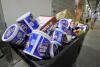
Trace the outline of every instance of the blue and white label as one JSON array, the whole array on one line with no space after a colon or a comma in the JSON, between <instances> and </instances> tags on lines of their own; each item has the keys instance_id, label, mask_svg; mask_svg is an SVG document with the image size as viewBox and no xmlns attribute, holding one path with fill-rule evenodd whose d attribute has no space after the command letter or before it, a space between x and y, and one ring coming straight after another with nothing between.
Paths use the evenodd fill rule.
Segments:
<instances>
[{"instance_id":1,"label":"blue and white label","mask_svg":"<svg viewBox=\"0 0 100 67\"><path fill-rule=\"evenodd\" d=\"M48 50L50 45L50 41L48 39L41 35L34 32L34 33L31 34L28 41L26 45L26 49L25 47L24 52L30 55L39 59L43 59L44 56L49 55L49 50Z\"/></svg>"},{"instance_id":2,"label":"blue and white label","mask_svg":"<svg viewBox=\"0 0 100 67\"><path fill-rule=\"evenodd\" d=\"M35 20L33 20L33 18L32 13L29 12L23 15L15 21L19 22L18 23L27 34L33 33L32 32L32 30L37 29L38 29L39 25L37 21Z\"/></svg>"},{"instance_id":3,"label":"blue and white label","mask_svg":"<svg viewBox=\"0 0 100 67\"><path fill-rule=\"evenodd\" d=\"M25 44L24 41L25 33L20 29L19 29L17 34L16 35L12 40L11 43L13 43L17 45L21 44Z\"/></svg>"},{"instance_id":4,"label":"blue and white label","mask_svg":"<svg viewBox=\"0 0 100 67\"><path fill-rule=\"evenodd\" d=\"M40 40L40 41L37 46L33 54L34 55L35 55L42 59L44 56L49 55L49 50L48 50L50 45L50 41L49 41L45 38L41 37Z\"/></svg>"},{"instance_id":5,"label":"blue and white label","mask_svg":"<svg viewBox=\"0 0 100 67\"><path fill-rule=\"evenodd\" d=\"M29 14L28 17L27 15L25 19L33 29L37 29L39 26L38 22L35 20L33 20L33 18L32 14Z\"/></svg>"},{"instance_id":6,"label":"blue and white label","mask_svg":"<svg viewBox=\"0 0 100 67\"><path fill-rule=\"evenodd\" d=\"M2 40L6 42L7 42L18 45L20 44L24 44L25 33L15 24L13 24L7 28L2 37Z\"/></svg>"},{"instance_id":7,"label":"blue and white label","mask_svg":"<svg viewBox=\"0 0 100 67\"><path fill-rule=\"evenodd\" d=\"M56 41L61 44L62 44L62 39L64 35L65 34L58 30L55 30L52 37L52 41Z\"/></svg>"},{"instance_id":8,"label":"blue and white label","mask_svg":"<svg viewBox=\"0 0 100 67\"><path fill-rule=\"evenodd\" d=\"M8 39L14 32L15 30L15 26L10 27L8 30L7 30L5 34L4 39Z\"/></svg>"},{"instance_id":9,"label":"blue and white label","mask_svg":"<svg viewBox=\"0 0 100 67\"><path fill-rule=\"evenodd\" d=\"M32 31L29 26L28 26L24 20L19 21L18 23L23 30L24 32L28 34L32 32Z\"/></svg>"},{"instance_id":10,"label":"blue and white label","mask_svg":"<svg viewBox=\"0 0 100 67\"><path fill-rule=\"evenodd\" d=\"M36 34L32 33L34 34L30 35L28 42L27 41L26 47L24 51L26 51L31 54L32 50L33 49L35 44L38 37L38 34Z\"/></svg>"},{"instance_id":11,"label":"blue and white label","mask_svg":"<svg viewBox=\"0 0 100 67\"><path fill-rule=\"evenodd\" d=\"M68 29L69 25L69 21L68 23L67 19L61 19L61 20L57 22L58 28L64 31L64 32Z\"/></svg>"}]
</instances>

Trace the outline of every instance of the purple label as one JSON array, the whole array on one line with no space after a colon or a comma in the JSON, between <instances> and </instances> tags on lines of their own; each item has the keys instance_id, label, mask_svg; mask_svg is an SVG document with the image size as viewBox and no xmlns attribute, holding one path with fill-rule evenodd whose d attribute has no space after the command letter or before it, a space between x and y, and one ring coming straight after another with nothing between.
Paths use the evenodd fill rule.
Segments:
<instances>
[{"instance_id":1,"label":"purple label","mask_svg":"<svg viewBox=\"0 0 100 67\"><path fill-rule=\"evenodd\" d=\"M27 43L29 46L24 49L24 53L25 52L31 55L32 55L37 58L40 59L42 59L44 56L49 55L48 49L50 45L50 41L44 37L39 35L40 34L33 33L32 34L29 38L28 43ZM38 41L38 42L37 43L37 41ZM26 46L27 46L28 45L26 45Z\"/></svg>"},{"instance_id":2,"label":"purple label","mask_svg":"<svg viewBox=\"0 0 100 67\"><path fill-rule=\"evenodd\" d=\"M33 54L41 58L43 58L45 56L49 55L49 53L48 49L50 45L50 41L49 41L45 38L41 37L37 47L34 53Z\"/></svg>"},{"instance_id":3,"label":"purple label","mask_svg":"<svg viewBox=\"0 0 100 67\"><path fill-rule=\"evenodd\" d=\"M58 28L64 31L64 33L67 29L69 25L67 20L63 19L61 20L58 22L57 21Z\"/></svg>"},{"instance_id":4,"label":"purple label","mask_svg":"<svg viewBox=\"0 0 100 67\"><path fill-rule=\"evenodd\" d=\"M37 29L39 26L38 22L35 20L31 22L30 21L30 25L31 25L33 29Z\"/></svg>"},{"instance_id":5,"label":"purple label","mask_svg":"<svg viewBox=\"0 0 100 67\"><path fill-rule=\"evenodd\" d=\"M68 27L69 23L68 25L68 21L63 19L64 20L61 20L60 24L61 22L63 26Z\"/></svg>"},{"instance_id":6,"label":"purple label","mask_svg":"<svg viewBox=\"0 0 100 67\"><path fill-rule=\"evenodd\" d=\"M18 32L14 38L11 42L12 43L14 43L18 45L21 44L25 44L23 43L24 41L25 33L21 30L19 28Z\"/></svg>"},{"instance_id":7,"label":"purple label","mask_svg":"<svg viewBox=\"0 0 100 67\"><path fill-rule=\"evenodd\" d=\"M56 41L60 43L61 45L62 43L62 39L64 35L63 33L57 30L55 30L53 34L52 41Z\"/></svg>"},{"instance_id":8,"label":"purple label","mask_svg":"<svg viewBox=\"0 0 100 67\"><path fill-rule=\"evenodd\" d=\"M28 34L32 32L32 31L29 26L28 26L24 20L19 21L18 23L24 31Z\"/></svg>"},{"instance_id":9,"label":"purple label","mask_svg":"<svg viewBox=\"0 0 100 67\"><path fill-rule=\"evenodd\" d=\"M28 22L31 22L33 18L32 14L31 14L29 15L25 18Z\"/></svg>"},{"instance_id":10,"label":"purple label","mask_svg":"<svg viewBox=\"0 0 100 67\"><path fill-rule=\"evenodd\" d=\"M29 52L30 54L32 50L38 37L38 34L32 34L29 38L29 39L26 45L25 51Z\"/></svg>"},{"instance_id":11,"label":"purple label","mask_svg":"<svg viewBox=\"0 0 100 67\"><path fill-rule=\"evenodd\" d=\"M8 39L13 33L15 30L15 26L10 27L8 30L7 29L5 36L4 34L4 39Z\"/></svg>"},{"instance_id":12,"label":"purple label","mask_svg":"<svg viewBox=\"0 0 100 67\"><path fill-rule=\"evenodd\" d=\"M30 15L25 18L25 19L30 25L33 29L37 29L39 26L38 22L35 20L33 20L33 17L31 13Z\"/></svg>"}]
</instances>

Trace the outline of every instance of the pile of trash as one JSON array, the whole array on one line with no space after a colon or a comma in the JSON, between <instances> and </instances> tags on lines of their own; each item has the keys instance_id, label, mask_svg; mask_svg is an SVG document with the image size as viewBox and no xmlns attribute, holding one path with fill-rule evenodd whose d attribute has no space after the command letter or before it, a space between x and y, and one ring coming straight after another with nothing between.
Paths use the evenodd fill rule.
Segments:
<instances>
[{"instance_id":1,"label":"pile of trash","mask_svg":"<svg viewBox=\"0 0 100 67\"><path fill-rule=\"evenodd\" d=\"M57 55L58 55L60 51L59 52L59 48L65 45L65 44L62 43L66 43L66 45L69 45L67 44L73 40L73 39L77 37L81 34L86 32L87 26L87 25L79 23L74 22L74 20L69 18L63 17L61 19L60 13L59 13L55 16L50 17L40 16L35 19L34 19L32 14L31 12L27 12L16 20L17 24L13 24L7 28L2 37L2 41L7 42L11 44L13 44L13 46L19 46L23 45L24 47L23 51L24 53L29 55L33 57L41 60L45 58L50 58L48 57L52 58ZM27 39L26 37L27 35Z\"/></svg>"}]
</instances>

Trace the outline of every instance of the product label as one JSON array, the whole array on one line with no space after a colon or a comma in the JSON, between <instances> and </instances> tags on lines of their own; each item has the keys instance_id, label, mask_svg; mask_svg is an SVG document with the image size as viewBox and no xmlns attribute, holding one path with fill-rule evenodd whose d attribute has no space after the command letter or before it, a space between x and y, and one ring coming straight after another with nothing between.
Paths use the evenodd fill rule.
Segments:
<instances>
[{"instance_id":1,"label":"product label","mask_svg":"<svg viewBox=\"0 0 100 67\"><path fill-rule=\"evenodd\" d=\"M30 22L34 19L33 18L32 14L28 15L25 19L26 20L29 22Z\"/></svg>"},{"instance_id":2,"label":"product label","mask_svg":"<svg viewBox=\"0 0 100 67\"><path fill-rule=\"evenodd\" d=\"M38 34L36 34L32 33L34 34L30 35L29 39L26 45L26 48L23 50L31 54L32 50L33 49L35 44L38 37Z\"/></svg>"},{"instance_id":3,"label":"product label","mask_svg":"<svg viewBox=\"0 0 100 67\"><path fill-rule=\"evenodd\" d=\"M17 44L17 45L21 44L24 40L25 34L22 30L19 29L18 32L14 38L11 42Z\"/></svg>"},{"instance_id":4,"label":"product label","mask_svg":"<svg viewBox=\"0 0 100 67\"><path fill-rule=\"evenodd\" d=\"M10 27L8 30L7 29L5 36L4 34L4 39L8 39L13 33L15 30L15 26Z\"/></svg>"},{"instance_id":5,"label":"product label","mask_svg":"<svg viewBox=\"0 0 100 67\"><path fill-rule=\"evenodd\" d=\"M69 26L68 21L63 19L64 20L61 20L57 23L59 28L60 29L64 31L65 33L66 31L67 30Z\"/></svg>"},{"instance_id":6,"label":"product label","mask_svg":"<svg viewBox=\"0 0 100 67\"><path fill-rule=\"evenodd\" d=\"M52 40L59 42L61 45L62 41L63 33L59 31L55 30L53 34L53 36Z\"/></svg>"},{"instance_id":7,"label":"product label","mask_svg":"<svg viewBox=\"0 0 100 67\"><path fill-rule=\"evenodd\" d=\"M26 33L28 34L32 32L32 31L28 25L26 24L24 20L19 21L18 23L25 32Z\"/></svg>"},{"instance_id":8,"label":"product label","mask_svg":"<svg viewBox=\"0 0 100 67\"><path fill-rule=\"evenodd\" d=\"M39 26L38 22L35 20L33 20L33 17L31 13L30 15L25 18L25 19L33 29L37 29Z\"/></svg>"},{"instance_id":9,"label":"product label","mask_svg":"<svg viewBox=\"0 0 100 67\"><path fill-rule=\"evenodd\" d=\"M49 49L50 43L46 38L41 37L37 47L34 53L32 53L36 56L37 56L42 59L44 56L48 56L49 54L48 47Z\"/></svg>"},{"instance_id":10,"label":"product label","mask_svg":"<svg viewBox=\"0 0 100 67\"><path fill-rule=\"evenodd\" d=\"M45 56L49 55L49 51L48 50L50 45L50 41L46 38L38 34L34 33L33 33L30 37L28 41L27 46L24 50L24 52L25 52L39 59L41 59Z\"/></svg>"},{"instance_id":11,"label":"product label","mask_svg":"<svg viewBox=\"0 0 100 67\"><path fill-rule=\"evenodd\" d=\"M30 24L31 25L33 29L37 29L39 26L38 22L35 20L33 21L31 21Z\"/></svg>"},{"instance_id":12,"label":"product label","mask_svg":"<svg viewBox=\"0 0 100 67\"><path fill-rule=\"evenodd\" d=\"M69 25L67 20L61 20L62 25L68 27L68 25Z\"/></svg>"}]
</instances>

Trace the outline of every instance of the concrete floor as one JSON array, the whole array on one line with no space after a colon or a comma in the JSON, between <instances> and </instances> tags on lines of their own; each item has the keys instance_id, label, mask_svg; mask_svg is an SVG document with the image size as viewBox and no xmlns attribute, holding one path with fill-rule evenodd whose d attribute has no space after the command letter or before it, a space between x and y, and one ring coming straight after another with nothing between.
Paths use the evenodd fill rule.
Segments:
<instances>
[{"instance_id":1,"label":"concrete floor","mask_svg":"<svg viewBox=\"0 0 100 67\"><path fill-rule=\"evenodd\" d=\"M84 42L79 56L76 63L78 65L75 67L100 67L100 20L97 20L95 26L94 30L89 30L89 31L86 36Z\"/></svg>"}]
</instances>

